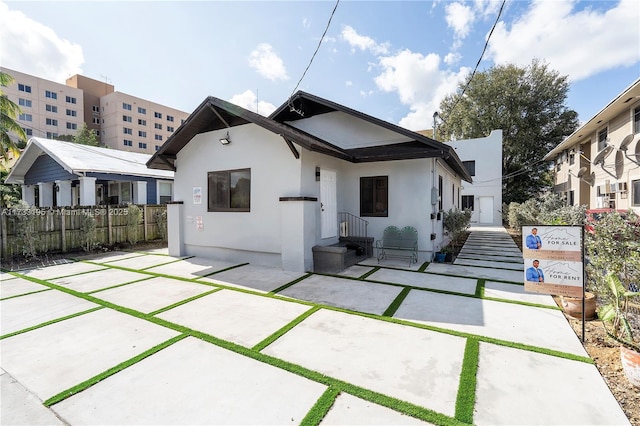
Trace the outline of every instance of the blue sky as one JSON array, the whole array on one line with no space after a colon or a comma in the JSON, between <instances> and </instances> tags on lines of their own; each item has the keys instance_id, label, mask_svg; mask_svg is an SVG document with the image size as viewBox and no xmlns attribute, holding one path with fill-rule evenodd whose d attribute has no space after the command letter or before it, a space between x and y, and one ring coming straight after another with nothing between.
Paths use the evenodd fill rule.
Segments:
<instances>
[{"instance_id":1,"label":"blue sky","mask_svg":"<svg viewBox=\"0 0 640 426\"><path fill-rule=\"evenodd\" d=\"M290 1L232 2L209 1L175 2L0 2L0 65L60 82L77 73L113 84L116 90L190 112L208 95L225 99L266 115L289 98L308 64L335 5L335 1L299 2ZM503 1L343 1L339 3L326 36L299 89L413 130L432 128L432 117L443 97L454 91L457 85L475 66ZM550 67L569 77L572 86L566 105L578 112L580 120L586 121L640 76L640 9L636 0L603 1L547 0L534 1L507 1L479 70L498 64L511 63L526 67L534 57L547 62Z\"/></svg>"}]
</instances>

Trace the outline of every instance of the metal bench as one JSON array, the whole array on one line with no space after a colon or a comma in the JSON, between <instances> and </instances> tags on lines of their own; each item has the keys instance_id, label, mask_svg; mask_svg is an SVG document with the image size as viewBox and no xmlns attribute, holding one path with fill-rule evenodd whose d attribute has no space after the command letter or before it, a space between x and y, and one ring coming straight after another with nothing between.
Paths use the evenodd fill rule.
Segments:
<instances>
[{"instance_id":1,"label":"metal bench","mask_svg":"<svg viewBox=\"0 0 640 426\"><path fill-rule=\"evenodd\" d=\"M383 232L382 240L377 240L376 243L378 263L387 258L401 258L409 260L409 266L413 263L417 263L418 258L417 254L418 250L418 232L413 226L406 226L401 230L394 226L388 226Z\"/></svg>"}]
</instances>

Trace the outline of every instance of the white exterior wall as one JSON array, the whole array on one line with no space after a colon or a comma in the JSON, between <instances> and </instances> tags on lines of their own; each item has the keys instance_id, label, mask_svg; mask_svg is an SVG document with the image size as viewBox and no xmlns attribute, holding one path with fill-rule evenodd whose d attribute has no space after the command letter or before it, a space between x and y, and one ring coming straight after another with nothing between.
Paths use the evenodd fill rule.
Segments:
<instances>
[{"instance_id":1,"label":"white exterior wall","mask_svg":"<svg viewBox=\"0 0 640 426\"><path fill-rule=\"evenodd\" d=\"M475 175L473 179L474 183L462 182L461 195L474 195L474 210L471 218L472 223L479 223L480 219L479 209L480 205L479 197L493 197L493 225L502 226L502 130L493 130L488 137L447 142L447 144L453 147L461 161L475 161Z\"/></svg>"},{"instance_id":2,"label":"white exterior wall","mask_svg":"<svg viewBox=\"0 0 640 426\"><path fill-rule=\"evenodd\" d=\"M229 128L231 144L223 146L218 139L226 134L227 130L196 135L177 155L174 189L174 200L184 202L183 208L184 242L186 254L248 262L277 267L281 267L282 230L280 197L295 197L308 194L300 194L300 161L295 158L281 137L252 124ZM251 168L251 212L207 212L207 172L235 169ZM194 204L193 190L196 186L202 189L202 204ZM198 216L202 217L202 230L198 230Z\"/></svg>"}]
</instances>

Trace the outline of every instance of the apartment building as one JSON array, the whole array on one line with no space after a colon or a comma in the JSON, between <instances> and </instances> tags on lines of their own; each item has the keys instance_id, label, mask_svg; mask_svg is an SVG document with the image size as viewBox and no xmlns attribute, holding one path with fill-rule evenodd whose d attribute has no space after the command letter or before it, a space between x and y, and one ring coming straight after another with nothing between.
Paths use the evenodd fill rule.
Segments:
<instances>
[{"instance_id":1,"label":"apartment building","mask_svg":"<svg viewBox=\"0 0 640 426\"><path fill-rule=\"evenodd\" d=\"M53 139L61 135L74 135L83 123L96 132L102 146L121 150L151 154L155 152L182 122L188 117L188 113L124 93L116 91L113 85L80 75L75 75L67 79L64 85L13 70L5 68L0 68L4 72L12 76L15 82L3 89L9 98L21 107L22 112L17 120L27 133L28 138L34 136Z\"/></svg>"},{"instance_id":2,"label":"apartment building","mask_svg":"<svg viewBox=\"0 0 640 426\"><path fill-rule=\"evenodd\" d=\"M633 209L636 213L640 213L640 79L638 79L543 158L548 161L554 161L555 175L555 192L564 195L569 205L579 204L592 208Z\"/></svg>"},{"instance_id":3,"label":"apartment building","mask_svg":"<svg viewBox=\"0 0 640 426\"><path fill-rule=\"evenodd\" d=\"M47 80L6 68L0 68L2 72L10 75L14 78L14 82L3 89L4 94L12 101L19 105L21 112L16 120L25 131L28 138L33 136L54 139L61 135L75 135L84 121L84 99L82 90L62 84Z\"/></svg>"}]
</instances>

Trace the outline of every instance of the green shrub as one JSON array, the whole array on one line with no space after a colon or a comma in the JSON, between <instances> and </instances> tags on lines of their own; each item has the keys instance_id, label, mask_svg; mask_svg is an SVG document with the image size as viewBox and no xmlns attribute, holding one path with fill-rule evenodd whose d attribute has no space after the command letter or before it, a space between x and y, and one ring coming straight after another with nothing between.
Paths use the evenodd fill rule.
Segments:
<instances>
[{"instance_id":1,"label":"green shrub","mask_svg":"<svg viewBox=\"0 0 640 426\"><path fill-rule=\"evenodd\" d=\"M469 209L461 210L455 207L444 213L443 224L445 229L450 232L452 240L452 244L456 245L461 243L467 229L469 228L471 219L472 212Z\"/></svg>"},{"instance_id":2,"label":"green shrub","mask_svg":"<svg viewBox=\"0 0 640 426\"><path fill-rule=\"evenodd\" d=\"M157 224L159 236L164 241L166 241L168 236L167 212L168 210L164 209L163 210L154 212L154 218Z\"/></svg>"},{"instance_id":3,"label":"green shrub","mask_svg":"<svg viewBox=\"0 0 640 426\"><path fill-rule=\"evenodd\" d=\"M127 239L130 244L136 244L139 240L139 225L143 219L143 212L138 206L134 204L129 204L127 212L126 219Z\"/></svg>"},{"instance_id":4,"label":"green shrub","mask_svg":"<svg viewBox=\"0 0 640 426\"><path fill-rule=\"evenodd\" d=\"M94 248L96 244L97 234L97 225L95 217L90 213L85 212L83 216L81 227L82 236L83 240L83 250L90 252Z\"/></svg>"}]
</instances>

